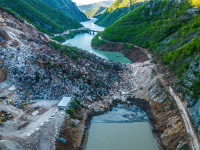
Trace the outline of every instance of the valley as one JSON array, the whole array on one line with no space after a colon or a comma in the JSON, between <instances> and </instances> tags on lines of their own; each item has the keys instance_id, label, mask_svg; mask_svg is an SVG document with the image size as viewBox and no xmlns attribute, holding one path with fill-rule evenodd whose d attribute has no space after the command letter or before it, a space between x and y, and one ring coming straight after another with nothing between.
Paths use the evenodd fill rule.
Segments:
<instances>
[{"instance_id":1,"label":"valley","mask_svg":"<svg viewBox=\"0 0 200 150\"><path fill-rule=\"evenodd\" d=\"M151 0L126 0L104 1L76 6L76 0L62 0L8 1L0 0L0 150L64 150L113 150L136 150L200 150L200 123L199 82L200 78L199 74L200 66L199 58L200 12L200 3L194 0L157 1Z\"/></svg>"},{"instance_id":2,"label":"valley","mask_svg":"<svg viewBox=\"0 0 200 150\"><path fill-rule=\"evenodd\" d=\"M103 1L96 3L85 5L80 5L78 6L81 11L89 18L99 18L103 15L106 10L113 2L113 0L109 0L107 1Z\"/></svg>"}]
</instances>

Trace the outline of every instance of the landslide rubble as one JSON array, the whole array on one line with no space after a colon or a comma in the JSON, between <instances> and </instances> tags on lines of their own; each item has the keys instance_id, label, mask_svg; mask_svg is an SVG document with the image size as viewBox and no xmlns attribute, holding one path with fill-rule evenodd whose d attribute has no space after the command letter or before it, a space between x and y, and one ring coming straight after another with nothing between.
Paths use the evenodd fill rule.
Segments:
<instances>
[{"instance_id":1,"label":"landslide rubble","mask_svg":"<svg viewBox=\"0 0 200 150\"><path fill-rule=\"evenodd\" d=\"M7 81L9 84L14 86L14 92L16 95L15 103L19 103L21 100L28 99L60 99L64 96L75 96L81 100L87 98L92 100L96 99L100 99L102 95L107 94L110 87L111 82L118 79L117 71L121 69L124 65L102 59L93 54L87 52L76 48L72 48L68 46L57 49L58 48L52 48L47 35L37 31L33 26L22 20L18 19L4 11L0 9L0 31L1 41L0 56L1 64L0 73L2 74L1 81L4 81L7 75Z\"/></svg>"}]
</instances>

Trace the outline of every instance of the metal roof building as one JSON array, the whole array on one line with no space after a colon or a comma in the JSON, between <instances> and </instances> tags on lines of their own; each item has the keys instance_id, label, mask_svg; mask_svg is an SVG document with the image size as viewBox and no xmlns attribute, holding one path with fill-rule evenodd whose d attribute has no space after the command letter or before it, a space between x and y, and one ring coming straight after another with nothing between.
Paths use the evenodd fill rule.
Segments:
<instances>
[{"instance_id":1,"label":"metal roof building","mask_svg":"<svg viewBox=\"0 0 200 150\"><path fill-rule=\"evenodd\" d=\"M70 104L72 98L70 97L63 97L59 104L58 103L58 108L61 110L67 110Z\"/></svg>"}]
</instances>

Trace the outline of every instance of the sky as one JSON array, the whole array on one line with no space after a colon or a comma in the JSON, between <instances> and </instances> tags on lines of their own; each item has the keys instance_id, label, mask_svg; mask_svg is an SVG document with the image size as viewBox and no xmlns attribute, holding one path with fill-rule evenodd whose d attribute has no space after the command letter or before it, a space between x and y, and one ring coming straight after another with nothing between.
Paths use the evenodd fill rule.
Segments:
<instances>
[{"instance_id":1,"label":"sky","mask_svg":"<svg viewBox=\"0 0 200 150\"><path fill-rule=\"evenodd\" d=\"M107 1L105 0L71 0L76 3L77 3L77 5L85 4L89 4L98 2L103 1Z\"/></svg>"}]
</instances>

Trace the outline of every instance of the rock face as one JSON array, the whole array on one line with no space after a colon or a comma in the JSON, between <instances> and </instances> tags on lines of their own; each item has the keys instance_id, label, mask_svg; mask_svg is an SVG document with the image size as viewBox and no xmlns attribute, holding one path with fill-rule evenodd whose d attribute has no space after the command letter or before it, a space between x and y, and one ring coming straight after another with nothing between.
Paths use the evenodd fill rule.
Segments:
<instances>
[{"instance_id":1,"label":"rock face","mask_svg":"<svg viewBox=\"0 0 200 150\"><path fill-rule=\"evenodd\" d=\"M199 109L200 107L200 102L199 91L200 84L199 86L200 76L200 55L197 55L191 63L188 69L184 75L183 78L181 85L180 83L181 91L185 92L183 94L183 95L187 102L187 105L189 110L189 114L195 126L195 127L199 134L200 136L200 119L199 121L200 113ZM177 92L179 89L180 88L177 88Z\"/></svg>"},{"instance_id":2,"label":"rock face","mask_svg":"<svg viewBox=\"0 0 200 150\"><path fill-rule=\"evenodd\" d=\"M41 0L50 6L66 15L72 19L80 22L87 21L88 19L85 14L80 11L77 6L76 3L75 3L70 0L50 0L52 1L46 0Z\"/></svg>"},{"instance_id":3,"label":"rock face","mask_svg":"<svg viewBox=\"0 0 200 150\"><path fill-rule=\"evenodd\" d=\"M0 43L3 43L9 40L10 39L8 34L2 29L0 31Z\"/></svg>"}]
</instances>

